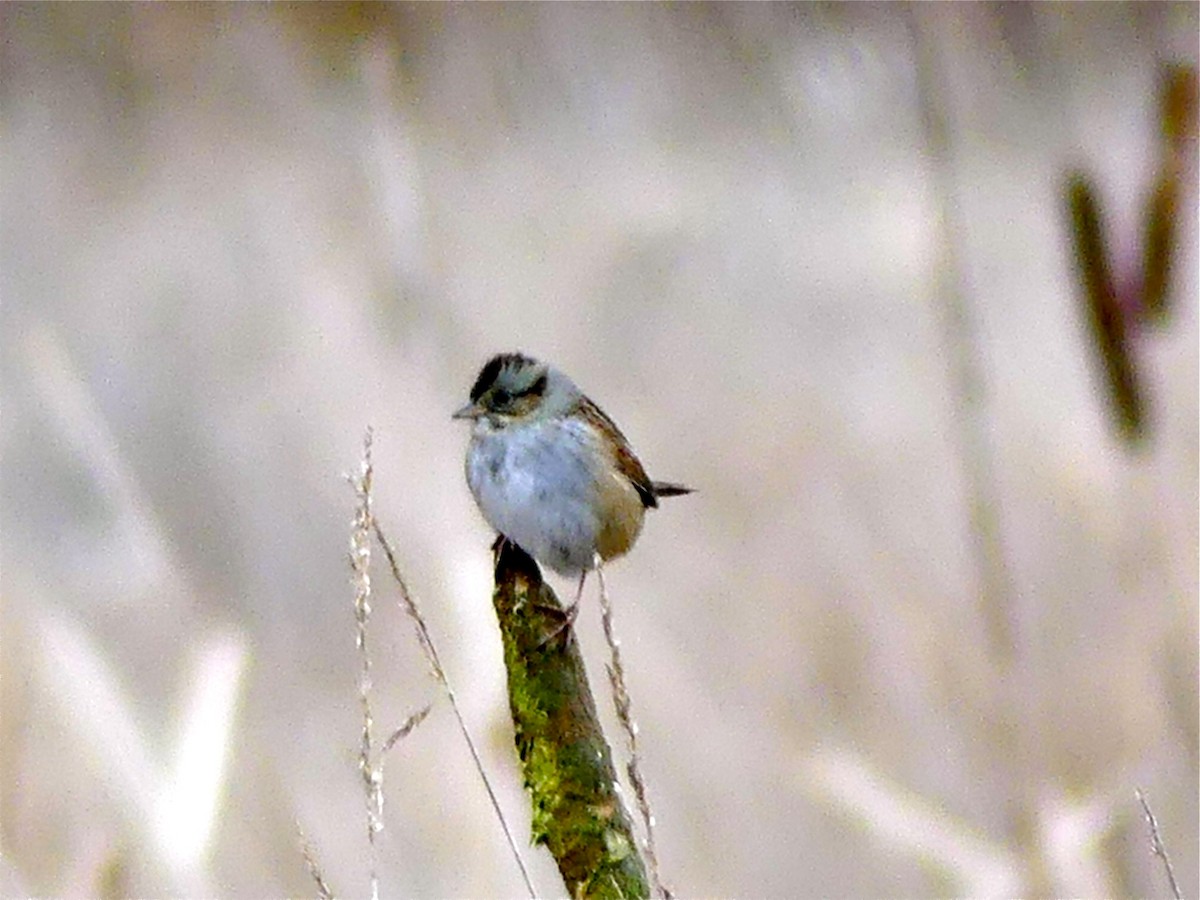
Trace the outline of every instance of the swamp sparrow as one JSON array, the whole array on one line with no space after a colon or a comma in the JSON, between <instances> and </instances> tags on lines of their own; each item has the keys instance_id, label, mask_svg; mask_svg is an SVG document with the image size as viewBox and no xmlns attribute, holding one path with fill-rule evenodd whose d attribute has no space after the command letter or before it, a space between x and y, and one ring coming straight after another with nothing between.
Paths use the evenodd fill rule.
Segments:
<instances>
[{"instance_id":1,"label":"swamp sparrow","mask_svg":"<svg viewBox=\"0 0 1200 900\"><path fill-rule=\"evenodd\" d=\"M470 393L470 402L454 413L453 418L473 420L473 429L465 460L466 480L487 523L542 564L564 575L580 575L580 593L587 573L600 560L605 561L628 552L640 534L646 508L657 507L659 498L690 493L683 485L652 481L613 421L562 372L519 353L496 355L483 366Z\"/></svg>"}]
</instances>

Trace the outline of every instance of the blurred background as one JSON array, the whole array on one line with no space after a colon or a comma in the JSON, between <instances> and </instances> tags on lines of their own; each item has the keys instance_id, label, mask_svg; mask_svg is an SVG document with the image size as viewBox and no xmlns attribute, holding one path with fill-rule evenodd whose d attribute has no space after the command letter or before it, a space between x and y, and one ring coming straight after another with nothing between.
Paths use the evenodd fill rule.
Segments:
<instances>
[{"instance_id":1,"label":"blurred background","mask_svg":"<svg viewBox=\"0 0 1200 900\"><path fill-rule=\"evenodd\" d=\"M348 543L364 429L375 427L376 515L392 537L517 837L528 835L490 594L489 535L462 481L466 428L450 419L489 354L514 348L556 362L619 422L653 475L700 489L652 514L636 551L608 569L667 882L679 896L1169 896L1134 791L1145 790L1185 896L1197 894L1198 353L1194 118L1179 149L1163 150L1161 67L1197 63L1197 5L1081 5L3 5L0 9L0 241L3 597L0 895L265 897L316 893L298 848L299 825L333 890L348 897L369 893L365 805L356 766L360 723ZM521 896L524 887L441 691L432 679L377 554L371 627L377 727L384 733L429 702L430 717L387 756L379 872L384 896ZM1129 330L1146 416L1140 442L1117 429L1074 258L1066 178L1085 172L1098 202L1116 280L1139 279L1146 203L1169 154L1181 186L1166 320ZM577 628L602 709L611 722L597 601L588 593ZM540 895L564 892L545 850L525 850Z\"/></svg>"}]
</instances>

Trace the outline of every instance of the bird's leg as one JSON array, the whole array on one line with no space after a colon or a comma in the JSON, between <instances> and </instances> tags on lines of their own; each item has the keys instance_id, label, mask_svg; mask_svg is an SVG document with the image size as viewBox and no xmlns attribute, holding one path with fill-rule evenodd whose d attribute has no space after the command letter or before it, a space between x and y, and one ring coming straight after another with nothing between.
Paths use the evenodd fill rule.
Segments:
<instances>
[{"instance_id":1,"label":"bird's leg","mask_svg":"<svg viewBox=\"0 0 1200 900\"><path fill-rule=\"evenodd\" d=\"M581 574L575 600L565 609L555 609L551 607L542 607L562 616L562 622L540 641L538 645L539 648L545 645L573 626L574 622L577 617L579 605L587 573L585 569Z\"/></svg>"},{"instance_id":2,"label":"bird's leg","mask_svg":"<svg viewBox=\"0 0 1200 900\"><path fill-rule=\"evenodd\" d=\"M575 599L564 611L566 619L568 625L572 624L577 616L579 604L581 599L587 574L586 568L581 573Z\"/></svg>"},{"instance_id":3,"label":"bird's leg","mask_svg":"<svg viewBox=\"0 0 1200 900\"><path fill-rule=\"evenodd\" d=\"M497 533L497 535L491 546L491 550L493 555L493 564L497 560L500 554L508 542L508 538L503 533Z\"/></svg>"}]
</instances>

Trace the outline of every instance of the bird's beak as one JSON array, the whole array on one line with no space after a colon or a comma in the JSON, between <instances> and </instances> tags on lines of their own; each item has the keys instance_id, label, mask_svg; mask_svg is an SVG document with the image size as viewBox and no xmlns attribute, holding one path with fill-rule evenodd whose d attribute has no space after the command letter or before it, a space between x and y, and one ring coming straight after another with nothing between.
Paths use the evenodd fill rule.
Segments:
<instances>
[{"instance_id":1,"label":"bird's beak","mask_svg":"<svg viewBox=\"0 0 1200 900\"><path fill-rule=\"evenodd\" d=\"M473 402L464 406L452 414L452 419L463 419L474 420L479 418L484 414L484 410Z\"/></svg>"}]
</instances>

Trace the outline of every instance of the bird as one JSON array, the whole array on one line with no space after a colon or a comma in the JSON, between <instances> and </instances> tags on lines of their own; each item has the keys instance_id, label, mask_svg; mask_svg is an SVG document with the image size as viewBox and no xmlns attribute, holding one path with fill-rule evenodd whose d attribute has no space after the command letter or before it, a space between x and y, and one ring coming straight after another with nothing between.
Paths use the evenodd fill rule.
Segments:
<instances>
[{"instance_id":1,"label":"bird","mask_svg":"<svg viewBox=\"0 0 1200 900\"><path fill-rule=\"evenodd\" d=\"M565 576L580 577L575 602L567 609L568 622L574 617L588 572L604 562L628 553L640 535L646 510L656 508L660 499L692 493L692 489L676 483L651 480L620 429L563 371L519 352L494 354L481 368L465 404L451 417L473 423L465 458L466 482L487 524L543 565Z\"/></svg>"}]
</instances>

